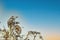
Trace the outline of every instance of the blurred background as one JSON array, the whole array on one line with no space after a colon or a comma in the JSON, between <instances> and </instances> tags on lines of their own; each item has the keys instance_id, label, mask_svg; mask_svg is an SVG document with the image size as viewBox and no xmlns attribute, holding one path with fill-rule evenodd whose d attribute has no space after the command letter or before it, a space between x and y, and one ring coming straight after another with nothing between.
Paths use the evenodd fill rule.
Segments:
<instances>
[{"instance_id":1,"label":"blurred background","mask_svg":"<svg viewBox=\"0 0 60 40\"><path fill-rule=\"evenodd\" d=\"M0 28L2 28L2 30L5 26L6 30L8 28L7 25L7 21L9 18L9 17L13 15L13 16L17 16L20 17L16 20L20 22L20 26L22 27L22 34L25 34L27 31L32 30L41 32L42 36L43 36L44 40L60 40L60 0L0 0L0 19L1 23L0 24ZM23 27L24 27L24 28L23 29Z\"/></svg>"}]
</instances>

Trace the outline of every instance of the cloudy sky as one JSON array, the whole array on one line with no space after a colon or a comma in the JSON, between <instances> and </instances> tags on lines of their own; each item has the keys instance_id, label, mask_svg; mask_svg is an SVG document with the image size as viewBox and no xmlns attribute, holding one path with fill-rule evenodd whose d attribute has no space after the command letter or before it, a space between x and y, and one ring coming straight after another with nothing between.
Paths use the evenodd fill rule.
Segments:
<instances>
[{"instance_id":1,"label":"cloudy sky","mask_svg":"<svg viewBox=\"0 0 60 40\"><path fill-rule=\"evenodd\" d=\"M16 20L20 22L20 24L21 28L22 26L22 33L24 33L30 30L33 30L41 32L45 40L60 40L60 30L59 32L60 28L60 1L58 0L3 0L5 1L1 0L0 1L0 22L1 20L0 26L1 24L0 28L5 28L3 27L8 28L7 25L7 21L10 16L14 15L15 16L19 16L18 20ZM24 28L23 29L23 27L24 27Z\"/></svg>"}]
</instances>

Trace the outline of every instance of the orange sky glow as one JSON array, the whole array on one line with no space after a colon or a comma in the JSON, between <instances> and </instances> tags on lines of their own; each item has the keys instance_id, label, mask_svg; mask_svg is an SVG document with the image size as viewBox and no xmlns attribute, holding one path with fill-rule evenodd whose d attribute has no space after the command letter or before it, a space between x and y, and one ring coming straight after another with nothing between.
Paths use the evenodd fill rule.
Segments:
<instances>
[{"instance_id":1,"label":"orange sky glow","mask_svg":"<svg viewBox=\"0 0 60 40\"><path fill-rule=\"evenodd\" d=\"M60 40L60 35L55 34L51 34L46 36L46 40Z\"/></svg>"}]
</instances>

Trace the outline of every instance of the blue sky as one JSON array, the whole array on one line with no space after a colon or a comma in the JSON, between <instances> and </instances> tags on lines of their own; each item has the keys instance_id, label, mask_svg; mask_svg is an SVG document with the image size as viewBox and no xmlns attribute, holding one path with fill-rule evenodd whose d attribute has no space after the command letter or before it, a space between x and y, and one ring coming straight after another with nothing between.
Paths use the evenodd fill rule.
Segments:
<instances>
[{"instance_id":1,"label":"blue sky","mask_svg":"<svg viewBox=\"0 0 60 40\"><path fill-rule=\"evenodd\" d=\"M0 1L3 5L4 10L8 12L8 11L15 10L21 13L17 13L17 15L19 15L24 16L22 17L26 20L27 24L31 25L35 28L36 27L38 29L42 29L43 31L44 33L44 31L47 32L51 33L51 31L54 33L58 33L59 35L60 31L59 33L60 27L60 0L10 0L6 1L8 0L4 1L2 0ZM6 14L2 14L5 15L10 14L8 13L4 13Z\"/></svg>"},{"instance_id":2,"label":"blue sky","mask_svg":"<svg viewBox=\"0 0 60 40\"><path fill-rule=\"evenodd\" d=\"M41 0L43 1L39 0L19 0L21 1L17 0L18 1L14 0L16 1L3 1L5 9L8 10L13 10L22 11L23 13L22 14L29 22L30 23L32 24L30 21L34 22L33 23L33 24L38 23L39 24L41 22L46 22L50 23L53 22L58 22L59 25L60 21L59 23L60 17L60 4L59 6L60 2L60 1L56 0L52 0L46 1L48 0ZM54 24L56 23L52 23ZM36 23L36 21L37 21L37 22Z\"/></svg>"}]
</instances>

